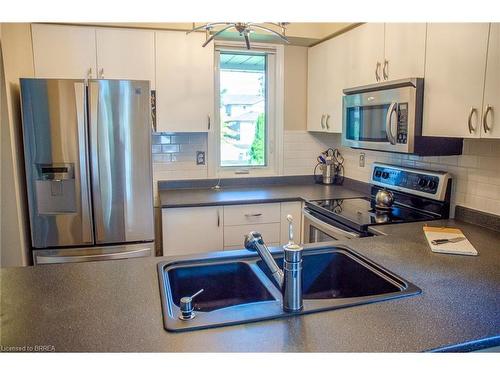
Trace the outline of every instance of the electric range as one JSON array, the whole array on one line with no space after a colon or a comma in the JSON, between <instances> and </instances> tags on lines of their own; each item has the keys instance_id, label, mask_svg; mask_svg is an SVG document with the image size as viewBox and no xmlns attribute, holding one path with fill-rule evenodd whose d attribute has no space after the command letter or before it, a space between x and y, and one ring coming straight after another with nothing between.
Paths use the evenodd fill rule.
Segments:
<instances>
[{"instance_id":1,"label":"electric range","mask_svg":"<svg viewBox=\"0 0 500 375\"><path fill-rule=\"evenodd\" d=\"M449 218L451 187L451 178L448 173L440 171L432 171L410 168L378 163L374 163L370 180L371 184L371 192L370 197L362 197L343 199L315 200L304 203L304 241L308 243L367 236L372 235L368 228L378 225L392 224L421 221L428 221ZM394 203L390 209L380 209L376 207L375 196L380 189L388 190L394 196Z\"/></svg>"}]
</instances>

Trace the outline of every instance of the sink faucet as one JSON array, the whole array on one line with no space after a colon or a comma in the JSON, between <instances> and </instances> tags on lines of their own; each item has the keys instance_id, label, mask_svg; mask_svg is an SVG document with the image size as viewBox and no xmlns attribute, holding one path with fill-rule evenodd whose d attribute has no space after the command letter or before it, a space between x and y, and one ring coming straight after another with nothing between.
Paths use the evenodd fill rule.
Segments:
<instances>
[{"instance_id":1,"label":"sink faucet","mask_svg":"<svg viewBox=\"0 0 500 375\"><path fill-rule=\"evenodd\" d=\"M287 215L287 219L289 223L289 242L283 247L284 251L284 256L283 271L279 268L264 242L260 233L256 232L251 232L245 236L245 240L244 244L246 249L253 251L257 251L264 262L271 272L272 276L281 288L282 294L282 306L284 311L289 312L294 312L299 311L303 308L302 287L302 247L294 243L293 236L293 219L291 215Z\"/></svg>"}]
</instances>

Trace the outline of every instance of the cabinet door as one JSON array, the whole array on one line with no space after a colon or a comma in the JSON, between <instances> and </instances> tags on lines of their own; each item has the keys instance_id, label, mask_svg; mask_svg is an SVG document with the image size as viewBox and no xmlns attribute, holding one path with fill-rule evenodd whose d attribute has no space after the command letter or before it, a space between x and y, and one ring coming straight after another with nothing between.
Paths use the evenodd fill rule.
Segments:
<instances>
[{"instance_id":1,"label":"cabinet door","mask_svg":"<svg viewBox=\"0 0 500 375\"><path fill-rule=\"evenodd\" d=\"M326 116L325 123L328 132L335 133L342 133L343 100L343 90L348 87L347 74L347 61L345 52L347 47L346 43L347 39L345 33L327 41L327 68L326 91L327 89L325 106Z\"/></svg>"},{"instance_id":2,"label":"cabinet door","mask_svg":"<svg viewBox=\"0 0 500 375\"><path fill-rule=\"evenodd\" d=\"M325 111L326 109L324 104L326 100L327 60L327 43L322 43L308 49L308 63L307 102L307 131L326 131L325 122Z\"/></svg>"},{"instance_id":3,"label":"cabinet door","mask_svg":"<svg viewBox=\"0 0 500 375\"><path fill-rule=\"evenodd\" d=\"M482 138L500 138L500 23L492 23L490 27L489 43L488 52L485 85L483 109L482 128Z\"/></svg>"},{"instance_id":4,"label":"cabinet door","mask_svg":"<svg viewBox=\"0 0 500 375\"><path fill-rule=\"evenodd\" d=\"M385 23L385 58L382 75L385 80L394 80L412 77L424 77L425 57L426 27L426 23Z\"/></svg>"},{"instance_id":5,"label":"cabinet door","mask_svg":"<svg viewBox=\"0 0 500 375\"><path fill-rule=\"evenodd\" d=\"M223 250L223 216L222 207L218 206L212 207L174 208L162 209L162 221L163 253L165 256L189 254Z\"/></svg>"},{"instance_id":6,"label":"cabinet door","mask_svg":"<svg viewBox=\"0 0 500 375\"><path fill-rule=\"evenodd\" d=\"M353 87L363 85L376 83L378 80L382 80L382 68L384 56L384 23L367 23L355 28L345 34L347 39L346 47L347 71L347 83L349 87Z\"/></svg>"},{"instance_id":7,"label":"cabinet door","mask_svg":"<svg viewBox=\"0 0 500 375\"><path fill-rule=\"evenodd\" d=\"M204 33L192 33L188 35L184 32L156 32L156 69L157 89L156 95L157 131L202 132L210 130L214 107L214 54L213 43L205 47L201 47L205 39Z\"/></svg>"},{"instance_id":8,"label":"cabinet door","mask_svg":"<svg viewBox=\"0 0 500 375\"><path fill-rule=\"evenodd\" d=\"M486 58L488 38L489 24L473 23L449 23L445 24L429 23L427 29L424 108L423 135L432 136L468 137L472 138L479 137ZM469 117L471 129L469 131Z\"/></svg>"},{"instance_id":9,"label":"cabinet door","mask_svg":"<svg viewBox=\"0 0 500 375\"><path fill-rule=\"evenodd\" d=\"M289 237L289 223L287 219L287 215L292 215L293 219L293 228L294 242L298 244L302 243L302 204L301 200L296 202L281 202L281 216L280 243L283 245L288 243Z\"/></svg>"},{"instance_id":10,"label":"cabinet door","mask_svg":"<svg viewBox=\"0 0 500 375\"><path fill-rule=\"evenodd\" d=\"M35 77L40 78L60 78L73 79L96 78L96 57L95 28L89 27L83 27L52 25L32 24L32 38L34 61Z\"/></svg>"},{"instance_id":11,"label":"cabinet door","mask_svg":"<svg viewBox=\"0 0 500 375\"><path fill-rule=\"evenodd\" d=\"M98 78L113 79L148 80L152 89L155 87L155 59L154 32L146 30L135 30L98 28L96 32L97 46L97 54Z\"/></svg>"}]
</instances>

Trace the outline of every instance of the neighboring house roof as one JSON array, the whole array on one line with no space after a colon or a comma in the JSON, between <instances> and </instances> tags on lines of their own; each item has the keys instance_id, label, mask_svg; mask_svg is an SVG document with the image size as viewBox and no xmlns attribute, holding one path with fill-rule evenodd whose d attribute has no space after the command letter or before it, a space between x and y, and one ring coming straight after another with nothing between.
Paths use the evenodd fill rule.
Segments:
<instances>
[{"instance_id":1,"label":"neighboring house roof","mask_svg":"<svg viewBox=\"0 0 500 375\"><path fill-rule=\"evenodd\" d=\"M224 105L252 105L264 100L265 99L261 96L257 95L231 95L227 94L229 95L224 95Z\"/></svg>"},{"instance_id":2,"label":"neighboring house roof","mask_svg":"<svg viewBox=\"0 0 500 375\"><path fill-rule=\"evenodd\" d=\"M250 111L242 114L233 118L229 118L229 119L225 121L226 123L235 122L253 122L257 121L259 114L259 112Z\"/></svg>"}]
</instances>

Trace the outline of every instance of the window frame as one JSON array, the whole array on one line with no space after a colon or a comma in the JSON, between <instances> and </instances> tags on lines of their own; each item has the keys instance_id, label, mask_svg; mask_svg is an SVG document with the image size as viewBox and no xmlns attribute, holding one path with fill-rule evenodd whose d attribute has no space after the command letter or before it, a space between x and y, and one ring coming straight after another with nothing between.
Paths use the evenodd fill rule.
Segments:
<instances>
[{"instance_id":1,"label":"window frame","mask_svg":"<svg viewBox=\"0 0 500 375\"><path fill-rule=\"evenodd\" d=\"M209 163L209 177L236 177L282 175L283 161L278 157L282 154L283 126L283 103L284 87L283 83L284 50L283 45L252 43L252 48L249 52L243 42L217 42L214 46L215 51L214 56L214 126L208 135L209 151L214 156ZM221 166L221 157L220 138L221 134L220 113L220 51L241 53L250 52L263 53L267 54L266 85L266 166Z\"/></svg>"}]
</instances>

